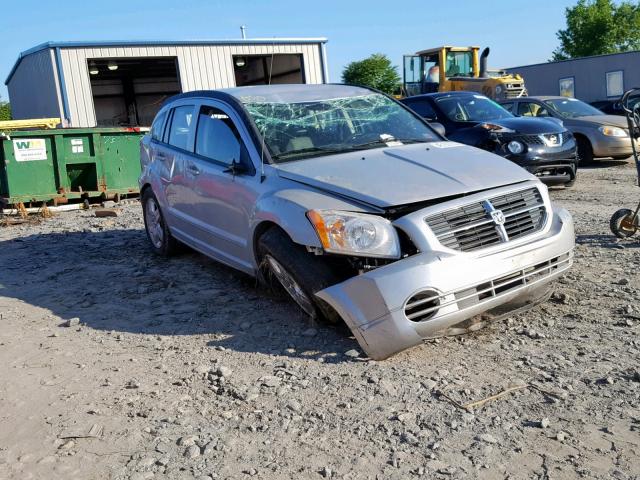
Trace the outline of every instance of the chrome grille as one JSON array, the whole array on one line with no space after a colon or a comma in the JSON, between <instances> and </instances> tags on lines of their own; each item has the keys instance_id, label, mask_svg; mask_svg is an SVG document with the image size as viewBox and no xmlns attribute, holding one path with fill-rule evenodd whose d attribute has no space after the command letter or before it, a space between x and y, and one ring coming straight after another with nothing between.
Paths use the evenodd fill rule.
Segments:
<instances>
[{"instance_id":1,"label":"chrome grille","mask_svg":"<svg viewBox=\"0 0 640 480\"><path fill-rule=\"evenodd\" d=\"M515 140L530 146L537 145L546 146L544 145L553 146L561 146L571 138L572 138L572 134L569 132L558 133L542 134L538 135L534 134L500 134L499 138L504 145L510 141ZM559 137L560 141L554 144L550 142L552 136Z\"/></svg>"},{"instance_id":2,"label":"chrome grille","mask_svg":"<svg viewBox=\"0 0 640 480\"><path fill-rule=\"evenodd\" d=\"M404 310L406 317L410 320L416 322L424 321L436 317L440 309L454 305L460 310L466 309L491 300L495 298L512 292L522 287L531 286L566 270L571 266L574 252L570 251L562 255L548 260L472 286L453 291L439 294L430 288L416 294L407 301Z\"/></svg>"},{"instance_id":3,"label":"chrome grille","mask_svg":"<svg viewBox=\"0 0 640 480\"><path fill-rule=\"evenodd\" d=\"M514 83L512 84L506 85L505 90L505 97L508 99L519 98L527 95L527 91L523 83Z\"/></svg>"},{"instance_id":4,"label":"chrome grille","mask_svg":"<svg viewBox=\"0 0 640 480\"><path fill-rule=\"evenodd\" d=\"M546 209L542 196L536 186L528 189L512 192L492 197L484 201L480 201L452 209L426 217L425 221L443 246L460 251L472 251L513 240L539 231L544 225L546 218Z\"/></svg>"}]
</instances>

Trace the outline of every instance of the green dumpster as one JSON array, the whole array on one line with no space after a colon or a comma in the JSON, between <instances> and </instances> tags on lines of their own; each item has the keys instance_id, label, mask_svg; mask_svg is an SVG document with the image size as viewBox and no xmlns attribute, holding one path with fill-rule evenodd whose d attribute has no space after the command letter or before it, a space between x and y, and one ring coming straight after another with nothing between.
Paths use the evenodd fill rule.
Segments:
<instances>
[{"instance_id":1,"label":"green dumpster","mask_svg":"<svg viewBox=\"0 0 640 480\"><path fill-rule=\"evenodd\" d=\"M141 138L147 129L131 128L93 128L89 129L67 129L12 131L0 138L0 206L34 203L50 202L55 205L65 203L70 199L111 198L121 195L138 193L139 189L137 181L140 171L139 151Z\"/></svg>"}]
</instances>

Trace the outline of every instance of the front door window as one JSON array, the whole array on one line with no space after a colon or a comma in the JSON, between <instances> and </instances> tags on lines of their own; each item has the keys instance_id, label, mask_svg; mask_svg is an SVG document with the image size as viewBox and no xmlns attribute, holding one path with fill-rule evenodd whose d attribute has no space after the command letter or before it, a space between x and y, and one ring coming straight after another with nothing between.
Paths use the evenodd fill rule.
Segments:
<instances>
[{"instance_id":1,"label":"front door window","mask_svg":"<svg viewBox=\"0 0 640 480\"><path fill-rule=\"evenodd\" d=\"M518 116L535 117L547 117L549 116L548 112L546 108L536 103L530 102L520 102L518 106Z\"/></svg>"}]
</instances>

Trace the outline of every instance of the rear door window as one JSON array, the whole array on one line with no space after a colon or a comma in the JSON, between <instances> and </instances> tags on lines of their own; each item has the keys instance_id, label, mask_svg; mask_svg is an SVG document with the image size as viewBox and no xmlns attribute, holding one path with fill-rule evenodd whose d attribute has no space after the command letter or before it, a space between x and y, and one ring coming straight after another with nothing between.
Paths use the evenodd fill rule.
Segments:
<instances>
[{"instance_id":1,"label":"rear door window","mask_svg":"<svg viewBox=\"0 0 640 480\"><path fill-rule=\"evenodd\" d=\"M167 115L167 111L165 111L158 115L157 115L152 124L150 132L152 139L159 141L162 141L163 137L164 128L165 122Z\"/></svg>"},{"instance_id":2,"label":"rear door window","mask_svg":"<svg viewBox=\"0 0 640 480\"><path fill-rule=\"evenodd\" d=\"M168 138L168 143L173 146L184 150L188 150L188 142L193 126L193 105L187 105L174 108Z\"/></svg>"}]
</instances>

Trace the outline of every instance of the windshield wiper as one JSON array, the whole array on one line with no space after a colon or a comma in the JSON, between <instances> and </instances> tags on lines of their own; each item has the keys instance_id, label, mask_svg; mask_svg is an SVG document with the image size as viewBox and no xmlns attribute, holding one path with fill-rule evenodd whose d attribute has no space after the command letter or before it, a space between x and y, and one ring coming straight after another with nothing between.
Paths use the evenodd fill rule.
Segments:
<instances>
[{"instance_id":1,"label":"windshield wiper","mask_svg":"<svg viewBox=\"0 0 640 480\"><path fill-rule=\"evenodd\" d=\"M307 147L307 148L289 151L284 152L280 154L271 155L273 160L280 160L291 159L300 155L316 154L320 154L337 153L344 151L344 148L326 147Z\"/></svg>"},{"instance_id":2,"label":"windshield wiper","mask_svg":"<svg viewBox=\"0 0 640 480\"><path fill-rule=\"evenodd\" d=\"M389 138L391 139L379 140L375 140L359 144L353 145L346 147L350 150L356 150L365 149L376 146L381 145L387 146L396 142L402 144L425 143L430 142L434 140L407 138Z\"/></svg>"}]
</instances>

